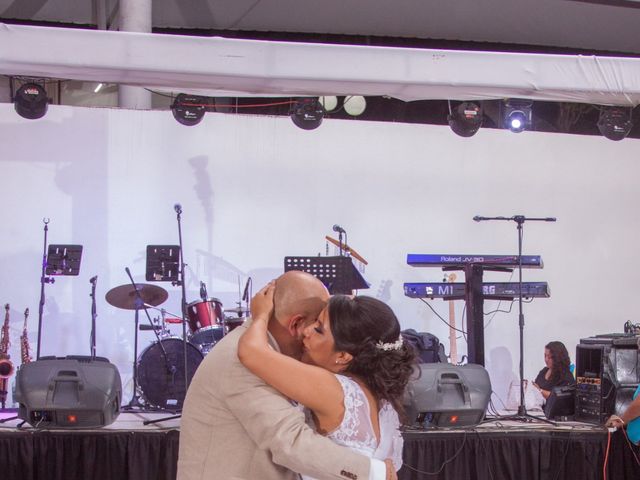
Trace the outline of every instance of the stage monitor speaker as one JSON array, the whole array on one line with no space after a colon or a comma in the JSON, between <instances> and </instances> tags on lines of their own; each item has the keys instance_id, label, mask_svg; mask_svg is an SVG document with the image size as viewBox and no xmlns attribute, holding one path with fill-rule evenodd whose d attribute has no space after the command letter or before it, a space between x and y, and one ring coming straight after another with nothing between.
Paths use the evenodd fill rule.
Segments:
<instances>
[{"instance_id":1,"label":"stage monitor speaker","mask_svg":"<svg viewBox=\"0 0 640 480\"><path fill-rule=\"evenodd\" d=\"M120 405L122 397L122 385L118 369L105 358L100 357L68 356L63 358L47 357L22 365L16 375L16 385L14 397L19 404L18 417L36 428L88 428L101 427L113 423L120 413Z\"/></svg>"},{"instance_id":2,"label":"stage monitor speaker","mask_svg":"<svg viewBox=\"0 0 640 480\"><path fill-rule=\"evenodd\" d=\"M460 366L439 363L417 364L417 378L412 379L408 386L405 398L405 408L409 425L426 428L433 427L464 427L479 424L484 418L489 403L492 390L489 375L481 365L471 364Z\"/></svg>"}]
</instances>

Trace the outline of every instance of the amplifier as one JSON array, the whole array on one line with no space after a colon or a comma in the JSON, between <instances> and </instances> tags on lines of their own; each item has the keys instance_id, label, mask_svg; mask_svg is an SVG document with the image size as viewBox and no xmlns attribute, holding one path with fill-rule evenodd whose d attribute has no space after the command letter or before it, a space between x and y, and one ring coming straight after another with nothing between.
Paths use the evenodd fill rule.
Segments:
<instances>
[{"instance_id":1,"label":"amplifier","mask_svg":"<svg viewBox=\"0 0 640 480\"><path fill-rule=\"evenodd\" d=\"M18 417L36 428L90 428L104 426L113 423L119 414L122 395L121 379L117 367L102 357L69 356L64 358L42 357L36 361L24 364L16 372L16 385L14 397L19 404Z\"/></svg>"},{"instance_id":2,"label":"amplifier","mask_svg":"<svg viewBox=\"0 0 640 480\"><path fill-rule=\"evenodd\" d=\"M577 421L599 424L604 423L605 419L612 414L620 414L624 411L631 400L631 396L640 381L639 360L636 338L631 341L626 336L610 335L604 335L582 339L576 350L576 396L575 417Z\"/></svg>"}]
</instances>

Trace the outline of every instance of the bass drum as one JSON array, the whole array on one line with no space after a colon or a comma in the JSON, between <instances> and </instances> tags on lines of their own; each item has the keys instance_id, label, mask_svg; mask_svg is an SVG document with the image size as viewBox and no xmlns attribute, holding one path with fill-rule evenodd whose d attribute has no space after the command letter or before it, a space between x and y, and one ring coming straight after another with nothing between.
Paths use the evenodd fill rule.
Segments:
<instances>
[{"instance_id":1,"label":"bass drum","mask_svg":"<svg viewBox=\"0 0 640 480\"><path fill-rule=\"evenodd\" d=\"M138 386L146 405L169 410L181 410L186 393L184 362L184 343L180 337L170 337L155 342L146 348L140 356L137 364ZM193 345L186 343L187 353L187 373L189 384L204 355ZM163 347L166 352L166 359L163 351Z\"/></svg>"}]
</instances>

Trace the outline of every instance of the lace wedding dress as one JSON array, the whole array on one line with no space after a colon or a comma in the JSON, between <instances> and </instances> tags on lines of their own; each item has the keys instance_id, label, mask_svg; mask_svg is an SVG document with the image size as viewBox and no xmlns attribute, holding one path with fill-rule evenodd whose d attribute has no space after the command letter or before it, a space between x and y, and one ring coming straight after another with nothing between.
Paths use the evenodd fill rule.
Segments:
<instances>
[{"instance_id":1,"label":"lace wedding dress","mask_svg":"<svg viewBox=\"0 0 640 480\"><path fill-rule=\"evenodd\" d=\"M347 376L336 374L344 393L344 400L345 412L341 424L326 436L336 443L347 447L366 456L384 461L387 457L392 459L397 471L402 465L403 440L399 429L400 425L398 415L394 408L386 401L381 401L378 415L380 430L380 442L377 441L371 420L369 403L364 392L357 382ZM314 428L313 420L307 410L307 422ZM302 476L302 480L315 480L310 477Z\"/></svg>"}]
</instances>

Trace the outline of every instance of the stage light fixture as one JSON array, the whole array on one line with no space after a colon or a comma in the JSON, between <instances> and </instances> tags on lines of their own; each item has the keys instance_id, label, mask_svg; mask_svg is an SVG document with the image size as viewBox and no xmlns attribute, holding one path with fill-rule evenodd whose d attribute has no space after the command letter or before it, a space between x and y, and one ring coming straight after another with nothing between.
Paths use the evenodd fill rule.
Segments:
<instances>
[{"instance_id":1,"label":"stage light fixture","mask_svg":"<svg viewBox=\"0 0 640 480\"><path fill-rule=\"evenodd\" d=\"M294 124L298 127L305 130L313 130L321 125L325 111L318 98L312 97L304 97L302 98L298 98L292 105L290 111L290 116Z\"/></svg>"},{"instance_id":2,"label":"stage light fixture","mask_svg":"<svg viewBox=\"0 0 640 480\"><path fill-rule=\"evenodd\" d=\"M449 100L449 114L447 118L449 125L453 132L462 137L470 137L476 134L482 124L482 110L481 106L473 102L462 102L452 109L451 103Z\"/></svg>"},{"instance_id":3,"label":"stage light fixture","mask_svg":"<svg viewBox=\"0 0 640 480\"><path fill-rule=\"evenodd\" d=\"M532 109L533 101L529 100L515 99L509 99L504 102L504 127L515 133L519 133L530 128L532 124Z\"/></svg>"},{"instance_id":4,"label":"stage light fixture","mask_svg":"<svg viewBox=\"0 0 640 480\"><path fill-rule=\"evenodd\" d=\"M365 111L366 107L366 99L362 96L356 95L346 96L343 103L345 112L352 116L359 116Z\"/></svg>"},{"instance_id":5,"label":"stage light fixture","mask_svg":"<svg viewBox=\"0 0 640 480\"><path fill-rule=\"evenodd\" d=\"M633 127L632 114L632 107L608 106L600 108L600 114L597 126L601 134L608 139L615 141L619 141L627 137Z\"/></svg>"},{"instance_id":6,"label":"stage light fixture","mask_svg":"<svg viewBox=\"0 0 640 480\"><path fill-rule=\"evenodd\" d=\"M187 126L193 126L198 124L204 116L206 109L207 99L204 97L182 93L177 95L171 107L174 118L181 124Z\"/></svg>"},{"instance_id":7,"label":"stage light fixture","mask_svg":"<svg viewBox=\"0 0 640 480\"><path fill-rule=\"evenodd\" d=\"M44 88L38 84L31 82L22 85L16 90L14 98L14 106L17 113L24 118L29 119L38 119L44 116L47 112L49 99Z\"/></svg>"},{"instance_id":8,"label":"stage light fixture","mask_svg":"<svg viewBox=\"0 0 640 480\"><path fill-rule=\"evenodd\" d=\"M328 112L332 111L337 107L338 101L338 100L336 96L322 96L318 98L318 100L326 112Z\"/></svg>"}]
</instances>

